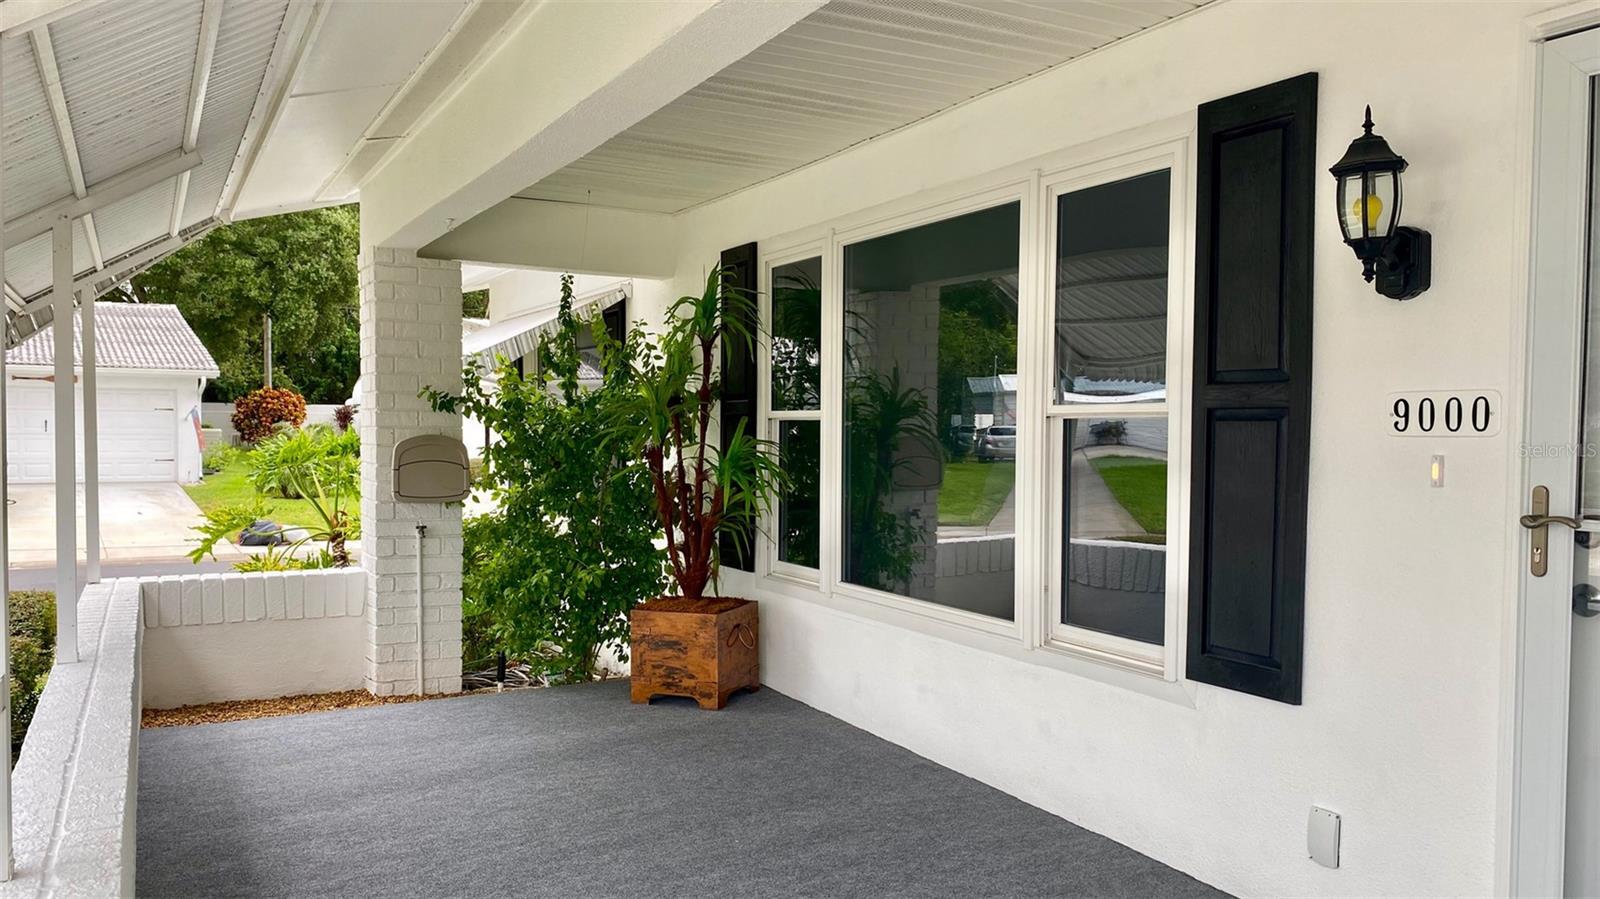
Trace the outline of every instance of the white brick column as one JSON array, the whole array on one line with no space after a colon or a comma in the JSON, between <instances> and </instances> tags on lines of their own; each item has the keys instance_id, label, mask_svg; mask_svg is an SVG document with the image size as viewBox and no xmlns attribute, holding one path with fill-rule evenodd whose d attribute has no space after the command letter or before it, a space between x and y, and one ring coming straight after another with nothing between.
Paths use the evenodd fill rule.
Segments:
<instances>
[{"instance_id":1,"label":"white brick column","mask_svg":"<svg viewBox=\"0 0 1600 899\"><path fill-rule=\"evenodd\" d=\"M396 503L393 499L391 465L396 442L421 433L461 437L461 417L437 413L417 394L424 386L459 392L461 361L461 283L459 262L420 259L411 250L363 245L360 263L361 317L361 384L358 419L361 442L362 565L366 572L366 689L377 695L418 693L417 525L424 525L421 633L425 692L457 692L461 686L461 505Z\"/></svg>"}]
</instances>

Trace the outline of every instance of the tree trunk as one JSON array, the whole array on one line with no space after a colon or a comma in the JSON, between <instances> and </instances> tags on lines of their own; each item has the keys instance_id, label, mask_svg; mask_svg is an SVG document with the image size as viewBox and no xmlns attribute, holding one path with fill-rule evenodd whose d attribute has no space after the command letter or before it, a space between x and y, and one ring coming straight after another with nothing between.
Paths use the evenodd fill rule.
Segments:
<instances>
[{"instance_id":1,"label":"tree trunk","mask_svg":"<svg viewBox=\"0 0 1600 899\"><path fill-rule=\"evenodd\" d=\"M272 340L272 318L270 314L264 314L263 319L263 387L268 388L273 387Z\"/></svg>"}]
</instances>

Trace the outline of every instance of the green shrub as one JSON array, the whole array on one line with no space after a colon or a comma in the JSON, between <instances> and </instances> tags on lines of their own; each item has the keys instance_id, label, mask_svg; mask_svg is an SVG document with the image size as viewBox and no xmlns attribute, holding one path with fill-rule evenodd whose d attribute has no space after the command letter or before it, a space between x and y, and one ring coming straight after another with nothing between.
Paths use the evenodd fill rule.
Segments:
<instances>
[{"instance_id":1,"label":"green shrub","mask_svg":"<svg viewBox=\"0 0 1600 899\"><path fill-rule=\"evenodd\" d=\"M297 428L305 421L306 409L304 398L297 392L282 388L262 388L235 399L232 423L242 439L247 443L253 444L270 436L280 423L284 423Z\"/></svg>"},{"instance_id":2,"label":"green shrub","mask_svg":"<svg viewBox=\"0 0 1600 899\"><path fill-rule=\"evenodd\" d=\"M56 609L53 593L45 591L17 591L9 595L9 610L11 665L12 745L13 757L21 745L42 693L53 661L53 652L56 634Z\"/></svg>"},{"instance_id":3,"label":"green shrub","mask_svg":"<svg viewBox=\"0 0 1600 899\"><path fill-rule=\"evenodd\" d=\"M311 468L331 461L336 463L359 458L359 433L352 431L338 431L326 425L315 424L296 429L281 429L256 445L249 453L247 459L251 470L250 479L257 492L265 495L276 494L284 498L300 498L304 495L299 485L309 483Z\"/></svg>"},{"instance_id":4,"label":"green shrub","mask_svg":"<svg viewBox=\"0 0 1600 899\"><path fill-rule=\"evenodd\" d=\"M474 416L497 437L484 448L484 472L479 486L495 499L496 510L464 522L464 656L475 662L501 651L561 680L587 680L595 675L599 650L611 644L626 650L629 611L638 602L659 594L664 584L664 559L653 541L660 534L648 472L629 457L628 434L617 422L630 414L627 399L639 386L637 366L643 336L636 332L620 345L592 320L580 320L572 311L571 276L563 278L556 332L540 341L541 374L522 377L509 361L500 359L497 390L471 365L464 373L460 396L425 390L437 410ZM589 327L602 351L604 379L594 390L579 386L578 335Z\"/></svg>"},{"instance_id":5,"label":"green shrub","mask_svg":"<svg viewBox=\"0 0 1600 899\"><path fill-rule=\"evenodd\" d=\"M208 447L204 451L202 459L202 466L205 471L219 471L228 467L238 461L245 453L242 449L232 444L224 443L218 443Z\"/></svg>"}]
</instances>

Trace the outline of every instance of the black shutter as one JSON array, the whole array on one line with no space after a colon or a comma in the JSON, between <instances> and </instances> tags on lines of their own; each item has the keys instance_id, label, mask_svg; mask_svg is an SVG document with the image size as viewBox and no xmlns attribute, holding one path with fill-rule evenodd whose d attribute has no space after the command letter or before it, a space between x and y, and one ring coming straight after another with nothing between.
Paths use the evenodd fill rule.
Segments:
<instances>
[{"instance_id":1,"label":"black shutter","mask_svg":"<svg viewBox=\"0 0 1600 899\"><path fill-rule=\"evenodd\" d=\"M724 449L741 421L747 434L754 434L757 396L757 362L752 345L743 341L722 340L721 359L720 435ZM757 330L754 299L757 291L756 244L751 243L723 251L719 262L725 273L725 285L744 292L753 302L737 306L747 332L753 335ZM739 540L727 533L721 535L721 565L747 571L754 571L754 529L747 529Z\"/></svg>"},{"instance_id":2,"label":"black shutter","mask_svg":"<svg viewBox=\"0 0 1600 899\"><path fill-rule=\"evenodd\" d=\"M1198 150L1192 526L1187 668L1189 679L1294 704L1301 702L1307 505L1312 375L1312 279L1317 75L1311 73L1202 105L1198 112Z\"/></svg>"},{"instance_id":3,"label":"black shutter","mask_svg":"<svg viewBox=\"0 0 1600 899\"><path fill-rule=\"evenodd\" d=\"M625 340L627 328L627 319L626 314L627 298L625 296L602 312L604 329L610 338L620 343Z\"/></svg>"}]
</instances>

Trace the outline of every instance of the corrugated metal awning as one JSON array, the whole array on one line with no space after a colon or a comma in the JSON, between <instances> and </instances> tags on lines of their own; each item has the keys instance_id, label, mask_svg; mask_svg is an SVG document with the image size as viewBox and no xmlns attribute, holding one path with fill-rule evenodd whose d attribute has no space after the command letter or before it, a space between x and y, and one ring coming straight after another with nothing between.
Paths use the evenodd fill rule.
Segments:
<instances>
[{"instance_id":1,"label":"corrugated metal awning","mask_svg":"<svg viewBox=\"0 0 1600 899\"><path fill-rule=\"evenodd\" d=\"M550 309L510 318L463 336L462 349L463 361L474 361L482 369L489 370L494 368L496 358L500 356L513 360L531 354L536 350L541 335L553 331L558 310ZM590 308L605 309L632 296L632 281L625 281L616 285L575 298L574 311Z\"/></svg>"}]
</instances>

